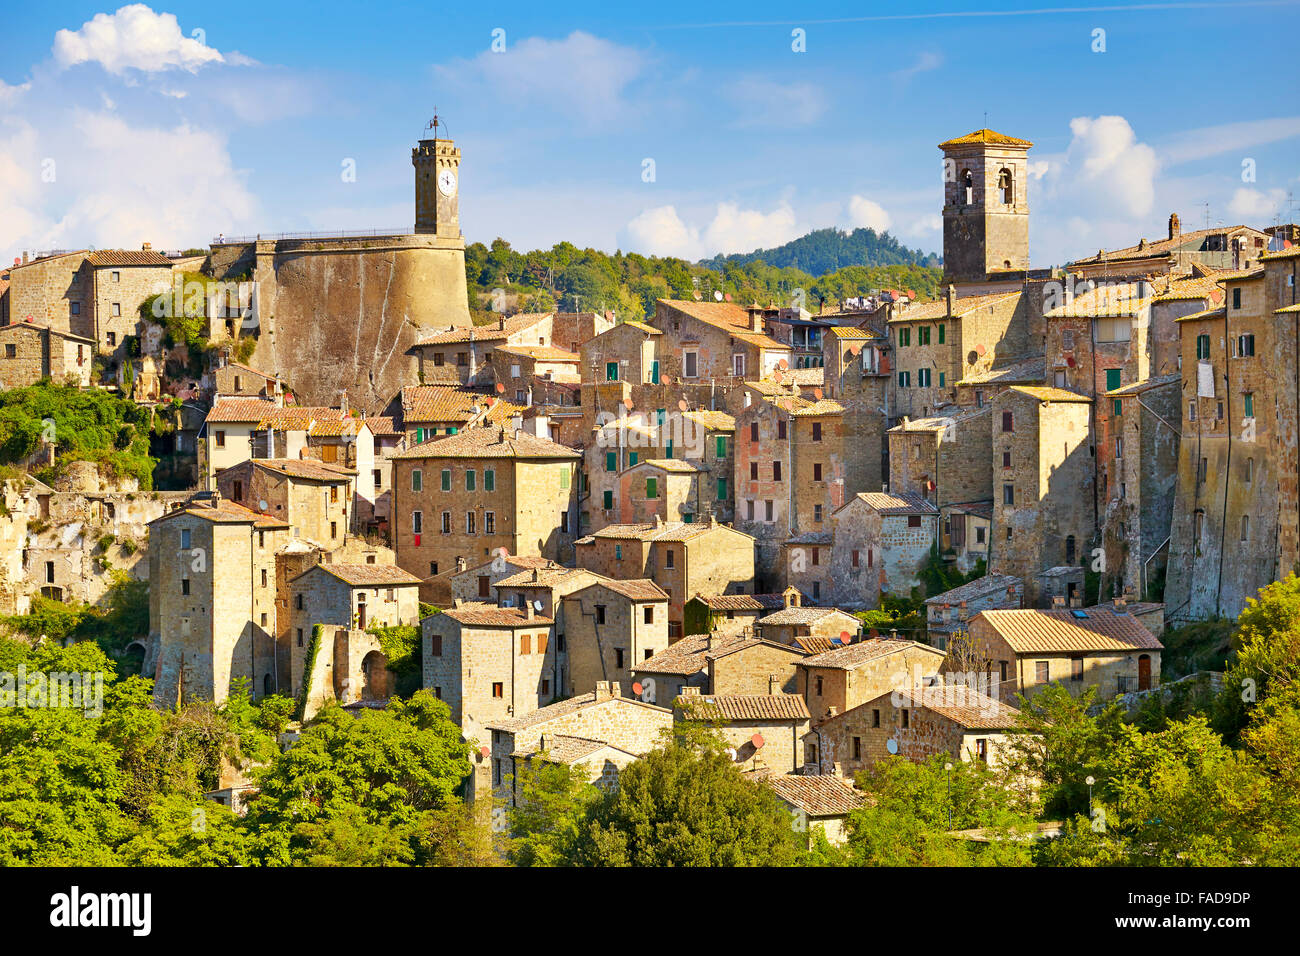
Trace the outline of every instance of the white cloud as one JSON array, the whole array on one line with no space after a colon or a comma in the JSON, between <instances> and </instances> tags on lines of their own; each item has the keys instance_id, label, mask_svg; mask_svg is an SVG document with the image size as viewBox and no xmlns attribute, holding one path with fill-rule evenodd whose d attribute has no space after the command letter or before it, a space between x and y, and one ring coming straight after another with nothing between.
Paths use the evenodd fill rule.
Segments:
<instances>
[{"instance_id":1,"label":"white cloud","mask_svg":"<svg viewBox=\"0 0 1300 956\"><path fill-rule=\"evenodd\" d=\"M780 245L800 235L793 209L786 203L767 213L742 208L736 203L723 202L717 205L712 219L703 227L686 223L673 205L647 209L629 222L626 228L626 247L646 254L678 257L694 260L714 255L747 252Z\"/></svg>"},{"instance_id":2,"label":"white cloud","mask_svg":"<svg viewBox=\"0 0 1300 956\"><path fill-rule=\"evenodd\" d=\"M130 69L153 72L177 68L193 72L206 63L225 62L222 54L198 38L184 36L175 15L155 12L143 3L120 7L114 14L99 13L78 30L61 29L56 33L53 49L55 61L64 68L88 62L97 62L112 74L121 74Z\"/></svg>"},{"instance_id":3,"label":"white cloud","mask_svg":"<svg viewBox=\"0 0 1300 956\"><path fill-rule=\"evenodd\" d=\"M1300 136L1300 117L1278 117L1269 119L1244 121L1186 131L1161 145L1159 151L1161 164L1170 166L1232 152L1240 153L1244 150Z\"/></svg>"},{"instance_id":4,"label":"white cloud","mask_svg":"<svg viewBox=\"0 0 1300 956\"><path fill-rule=\"evenodd\" d=\"M768 127L778 131L793 127L810 125L818 120L827 110L825 95L819 87L807 82L784 84L763 77L752 76L743 78L727 86L726 95L737 111L731 125L736 128Z\"/></svg>"},{"instance_id":5,"label":"white cloud","mask_svg":"<svg viewBox=\"0 0 1300 956\"><path fill-rule=\"evenodd\" d=\"M858 195L853 195L848 204L850 224L855 227L865 227L873 229L877 232L884 232L890 228L892 221L890 215L879 203Z\"/></svg>"},{"instance_id":6,"label":"white cloud","mask_svg":"<svg viewBox=\"0 0 1300 956\"><path fill-rule=\"evenodd\" d=\"M1266 191L1243 187L1235 191L1228 204L1228 211L1235 219L1247 223L1263 223L1273 218L1281 208L1286 198L1286 192L1279 188Z\"/></svg>"},{"instance_id":7,"label":"white cloud","mask_svg":"<svg viewBox=\"0 0 1300 956\"><path fill-rule=\"evenodd\" d=\"M1141 216L1150 212L1154 202L1154 181L1158 166L1154 149L1138 141L1134 130L1123 116L1101 116L1096 118L1078 117L1070 122L1073 139L1067 151L1065 175L1071 178L1076 189L1096 203L1126 210L1133 215Z\"/></svg>"},{"instance_id":8,"label":"white cloud","mask_svg":"<svg viewBox=\"0 0 1300 956\"><path fill-rule=\"evenodd\" d=\"M921 73L936 69L944 63L944 57L938 53L926 51L919 54L915 62L911 65L896 71L890 74L891 78L904 82Z\"/></svg>"},{"instance_id":9,"label":"white cloud","mask_svg":"<svg viewBox=\"0 0 1300 956\"><path fill-rule=\"evenodd\" d=\"M495 97L515 107L524 106L577 114L585 123L594 124L617 118L625 108L624 95L628 86L641 74L646 64L646 57L637 49L620 45L582 31L575 31L562 40L531 37L509 45L502 53L487 50L470 60L461 60L435 68L441 81L450 85L484 85L490 88Z\"/></svg>"},{"instance_id":10,"label":"white cloud","mask_svg":"<svg viewBox=\"0 0 1300 956\"><path fill-rule=\"evenodd\" d=\"M1050 161L1046 160L1032 161L1027 162L1027 172L1030 177L1035 180L1041 180L1051 169L1052 165Z\"/></svg>"}]
</instances>

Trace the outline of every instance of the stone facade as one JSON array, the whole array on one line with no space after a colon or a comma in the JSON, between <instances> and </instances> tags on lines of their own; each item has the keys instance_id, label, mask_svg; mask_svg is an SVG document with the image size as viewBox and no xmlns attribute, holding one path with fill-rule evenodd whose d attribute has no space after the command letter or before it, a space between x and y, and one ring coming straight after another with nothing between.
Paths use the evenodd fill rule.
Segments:
<instances>
[{"instance_id":1,"label":"stone facade","mask_svg":"<svg viewBox=\"0 0 1300 956\"><path fill-rule=\"evenodd\" d=\"M837 606L872 609L879 606L882 593L890 592L906 594L920 581L919 574L937 541L938 509L919 494L861 493L834 514L834 544L832 549L830 575L834 581L833 601Z\"/></svg>"},{"instance_id":2,"label":"stone facade","mask_svg":"<svg viewBox=\"0 0 1300 956\"><path fill-rule=\"evenodd\" d=\"M915 641L874 638L857 642L825 652L803 658L799 663L808 709L814 721L845 712L890 691L912 687L939 673L945 656L942 651Z\"/></svg>"},{"instance_id":3,"label":"stone facade","mask_svg":"<svg viewBox=\"0 0 1300 956\"><path fill-rule=\"evenodd\" d=\"M623 695L633 696L633 672L637 662L647 660L669 646L667 594L650 580L634 580L596 582L566 595L562 600L565 624L564 631L569 670L564 692L571 695L593 692L598 683L616 683Z\"/></svg>"}]
</instances>

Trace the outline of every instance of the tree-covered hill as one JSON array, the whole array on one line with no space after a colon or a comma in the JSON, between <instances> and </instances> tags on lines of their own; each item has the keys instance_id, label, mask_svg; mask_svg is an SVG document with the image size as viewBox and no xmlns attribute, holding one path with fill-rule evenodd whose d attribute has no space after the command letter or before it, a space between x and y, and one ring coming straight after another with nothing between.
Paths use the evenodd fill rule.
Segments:
<instances>
[{"instance_id":1,"label":"tree-covered hill","mask_svg":"<svg viewBox=\"0 0 1300 956\"><path fill-rule=\"evenodd\" d=\"M762 249L746 254L719 255L698 264L710 269L720 270L727 264L746 265L760 261L779 268L792 267L814 276L822 276L850 266L916 265L934 267L942 261L935 255L908 248L887 232L879 233L870 228L856 228L851 233L830 226L813 232L772 249Z\"/></svg>"}]
</instances>

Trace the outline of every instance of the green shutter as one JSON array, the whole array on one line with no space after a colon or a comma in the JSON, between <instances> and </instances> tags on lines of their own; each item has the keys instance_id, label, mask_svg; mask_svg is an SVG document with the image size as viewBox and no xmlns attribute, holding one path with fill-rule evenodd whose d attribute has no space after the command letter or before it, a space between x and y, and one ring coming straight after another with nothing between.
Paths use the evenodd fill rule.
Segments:
<instances>
[{"instance_id":1,"label":"green shutter","mask_svg":"<svg viewBox=\"0 0 1300 956\"><path fill-rule=\"evenodd\" d=\"M660 378L659 363L657 360L652 362L651 377L651 382L654 384L660 384Z\"/></svg>"},{"instance_id":2,"label":"green shutter","mask_svg":"<svg viewBox=\"0 0 1300 956\"><path fill-rule=\"evenodd\" d=\"M415 428L415 435L416 443L421 443L424 439L424 428Z\"/></svg>"},{"instance_id":3,"label":"green shutter","mask_svg":"<svg viewBox=\"0 0 1300 956\"><path fill-rule=\"evenodd\" d=\"M945 344L945 326L942 322L938 326L938 344Z\"/></svg>"},{"instance_id":4,"label":"green shutter","mask_svg":"<svg viewBox=\"0 0 1300 956\"><path fill-rule=\"evenodd\" d=\"M495 490L495 471L487 468L484 472L484 490L490 492Z\"/></svg>"},{"instance_id":5,"label":"green shutter","mask_svg":"<svg viewBox=\"0 0 1300 956\"><path fill-rule=\"evenodd\" d=\"M458 427L452 427L447 430L448 435L454 435L458 434Z\"/></svg>"},{"instance_id":6,"label":"green shutter","mask_svg":"<svg viewBox=\"0 0 1300 956\"><path fill-rule=\"evenodd\" d=\"M603 507L607 510L612 509L613 505L613 494L612 490L607 490L603 492Z\"/></svg>"},{"instance_id":7,"label":"green shutter","mask_svg":"<svg viewBox=\"0 0 1300 956\"><path fill-rule=\"evenodd\" d=\"M606 373L607 381L612 382L618 381L618 362L608 362L606 365Z\"/></svg>"},{"instance_id":8,"label":"green shutter","mask_svg":"<svg viewBox=\"0 0 1300 956\"><path fill-rule=\"evenodd\" d=\"M721 459L726 457L726 436L720 435L716 437L716 457Z\"/></svg>"},{"instance_id":9,"label":"green shutter","mask_svg":"<svg viewBox=\"0 0 1300 956\"><path fill-rule=\"evenodd\" d=\"M560 487L562 490L566 490L570 488L570 473L567 466L564 465L560 473Z\"/></svg>"},{"instance_id":10,"label":"green shutter","mask_svg":"<svg viewBox=\"0 0 1300 956\"><path fill-rule=\"evenodd\" d=\"M441 471L441 491L451 491L451 472L448 468Z\"/></svg>"},{"instance_id":11,"label":"green shutter","mask_svg":"<svg viewBox=\"0 0 1300 956\"><path fill-rule=\"evenodd\" d=\"M665 449L665 456L668 460L673 458L673 443L671 439L667 443Z\"/></svg>"},{"instance_id":12,"label":"green shutter","mask_svg":"<svg viewBox=\"0 0 1300 956\"><path fill-rule=\"evenodd\" d=\"M638 463L639 459L639 453L635 452L629 452L629 456L628 461L629 468L634 466Z\"/></svg>"},{"instance_id":13,"label":"green shutter","mask_svg":"<svg viewBox=\"0 0 1300 956\"><path fill-rule=\"evenodd\" d=\"M657 497L657 479L653 477L646 478L646 495L647 499L652 499Z\"/></svg>"},{"instance_id":14,"label":"green shutter","mask_svg":"<svg viewBox=\"0 0 1300 956\"><path fill-rule=\"evenodd\" d=\"M465 478L466 478L466 491L474 491L476 484L476 472L473 470L467 470Z\"/></svg>"},{"instance_id":15,"label":"green shutter","mask_svg":"<svg viewBox=\"0 0 1300 956\"><path fill-rule=\"evenodd\" d=\"M1121 387L1121 382L1122 370L1113 368L1111 369L1106 369L1106 387L1108 391Z\"/></svg>"},{"instance_id":16,"label":"green shutter","mask_svg":"<svg viewBox=\"0 0 1300 956\"><path fill-rule=\"evenodd\" d=\"M613 472L617 471L617 452L613 451L606 452L606 459L605 470L608 472Z\"/></svg>"},{"instance_id":17,"label":"green shutter","mask_svg":"<svg viewBox=\"0 0 1300 956\"><path fill-rule=\"evenodd\" d=\"M1245 417L1249 418L1254 417L1253 404L1253 393L1244 393L1244 407Z\"/></svg>"},{"instance_id":18,"label":"green shutter","mask_svg":"<svg viewBox=\"0 0 1300 956\"><path fill-rule=\"evenodd\" d=\"M941 388L945 387L945 373L940 371L939 378L939 387Z\"/></svg>"},{"instance_id":19,"label":"green shutter","mask_svg":"<svg viewBox=\"0 0 1300 956\"><path fill-rule=\"evenodd\" d=\"M725 500L727 496L727 478L719 478L717 481L717 498L720 500Z\"/></svg>"},{"instance_id":20,"label":"green shutter","mask_svg":"<svg viewBox=\"0 0 1300 956\"><path fill-rule=\"evenodd\" d=\"M683 514L683 523L693 523L694 514L689 512Z\"/></svg>"}]
</instances>

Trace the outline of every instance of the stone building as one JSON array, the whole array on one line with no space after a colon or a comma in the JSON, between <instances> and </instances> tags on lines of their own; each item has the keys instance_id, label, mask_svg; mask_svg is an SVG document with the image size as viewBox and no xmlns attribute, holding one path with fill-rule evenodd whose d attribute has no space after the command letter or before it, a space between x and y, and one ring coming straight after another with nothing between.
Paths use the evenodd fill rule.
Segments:
<instances>
[{"instance_id":1,"label":"stone building","mask_svg":"<svg viewBox=\"0 0 1300 956\"><path fill-rule=\"evenodd\" d=\"M784 597L780 594L697 594L686 603L684 610L684 630L687 635L713 633L734 634L744 632L753 633L755 623L759 617L784 607Z\"/></svg>"},{"instance_id":2,"label":"stone building","mask_svg":"<svg viewBox=\"0 0 1300 956\"><path fill-rule=\"evenodd\" d=\"M150 639L158 648L153 698L163 708L195 697L222 703L228 696L232 680L246 678L254 698L279 691L276 637L276 553L288 539L289 523L277 517L256 513L235 503L214 497L178 507L149 523Z\"/></svg>"},{"instance_id":3,"label":"stone building","mask_svg":"<svg viewBox=\"0 0 1300 956\"><path fill-rule=\"evenodd\" d=\"M609 526L576 541L577 565L614 579L650 578L669 595L669 640L675 640L684 635L684 606L687 599L699 593L712 594L735 593L754 590L754 545L751 537L730 527L714 523L657 522L653 523Z\"/></svg>"},{"instance_id":4,"label":"stone building","mask_svg":"<svg viewBox=\"0 0 1300 956\"><path fill-rule=\"evenodd\" d=\"M927 640L934 647L945 651L950 640L968 632L969 621L981 611L995 609L1014 609L1022 607L1024 598L1023 582L1015 577L999 574L989 574L949 590L925 599L926 612Z\"/></svg>"},{"instance_id":5,"label":"stone building","mask_svg":"<svg viewBox=\"0 0 1300 956\"><path fill-rule=\"evenodd\" d=\"M634 691L640 684L639 697L650 702L665 701L686 692L683 688L698 688L705 694L739 694L744 695L803 694L802 674L796 665L808 652L798 645L784 645L743 635L714 632L686 637L633 667Z\"/></svg>"},{"instance_id":6,"label":"stone building","mask_svg":"<svg viewBox=\"0 0 1300 956\"><path fill-rule=\"evenodd\" d=\"M1169 217L1167 237L1153 241L1143 238L1136 245L1116 250L1099 250L1096 255L1073 261L1067 265L1069 271L1088 279L1116 276L1148 276L1187 272L1197 264L1217 270L1234 270L1247 269L1258 262L1268 249L1268 235L1245 225L1230 226L1182 232L1179 216L1175 213Z\"/></svg>"},{"instance_id":7,"label":"stone building","mask_svg":"<svg viewBox=\"0 0 1300 956\"><path fill-rule=\"evenodd\" d=\"M466 602L484 602L508 606L524 607L523 594L497 591L498 582L508 579L517 579L522 575L531 579L531 571L560 573L569 571L552 559L533 555L514 555L499 549L490 559L474 566L441 572L437 580L425 580L425 591L434 590L433 602L448 605L457 599Z\"/></svg>"},{"instance_id":8,"label":"stone building","mask_svg":"<svg viewBox=\"0 0 1300 956\"><path fill-rule=\"evenodd\" d=\"M307 659L315 627L353 629L363 632L371 628L419 624L418 578L392 565L330 563L316 565L287 582L290 597L289 626L290 693L297 698L302 687L304 675L311 663ZM370 670L378 677L386 663L374 658Z\"/></svg>"},{"instance_id":9,"label":"stone building","mask_svg":"<svg viewBox=\"0 0 1300 956\"><path fill-rule=\"evenodd\" d=\"M60 382L71 381L83 388L90 386L95 344L93 339L32 322L20 322L0 327L0 385L6 388L18 388L34 384L44 379Z\"/></svg>"},{"instance_id":10,"label":"stone building","mask_svg":"<svg viewBox=\"0 0 1300 956\"><path fill-rule=\"evenodd\" d=\"M807 845L810 850L815 846L818 833L822 834L831 846L842 846L848 839L847 821L850 813L867 806L867 798L849 783L833 775L791 775L765 774L761 781L771 788L790 811L795 829L807 835Z\"/></svg>"},{"instance_id":11,"label":"stone building","mask_svg":"<svg viewBox=\"0 0 1300 956\"><path fill-rule=\"evenodd\" d=\"M494 382L504 388L502 394L519 406L529 406L546 393L548 383L561 382L577 385L581 380L579 369L580 355L552 345L545 346L535 345L505 346L498 345L491 353L490 360Z\"/></svg>"},{"instance_id":12,"label":"stone building","mask_svg":"<svg viewBox=\"0 0 1300 956\"><path fill-rule=\"evenodd\" d=\"M921 763L940 753L965 762L979 761L995 767L1007 757L1010 735L1017 732L1018 710L964 685L940 685L893 691L818 723L805 737L804 772L836 775L848 780L879 761L895 756Z\"/></svg>"},{"instance_id":13,"label":"stone building","mask_svg":"<svg viewBox=\"0 0 1300 956\"><path fill-rule=\"evenodd\" d=\"M646 660L668 647L668 594L648 578L647 579L601 580L565 595L562 600L565 622L565 645L569 667L568 680L562 687L566 694L589 693L600 682L614 682L625 695L632 695L633 671L637 662Z\"/></svg>"},{"instance_id":14,"label":"stone building","mask_svg":"<svg viewBox=\"0 0 1300 956\"><path fill-rule=\"evenodd\" d=\"M491 793L495 800L508 807L516 806L519 765L543 752L549 759L587 766L590 780L603 787L615 787L620 770L661 743L673 723L672 710L622 696L616 683L602 683L591 693L574 697L513 718L492 720L490 724L491 742L486 763L475 768L474 793Z\"/></svg>"},{"instance_id":15,"label":"stone building","mask_svg":"<svg viewBox=\"0 0 1300 956\"><path fill-rule=\"evenodd\" d=\"M677 521L693 522L697 516L713 512L702 498L708 491L707 481L702 482L703 473L701 469L686 460L652 458L641 461L620 473L617 500L620 524L652 523L656 518L662 522Z\"/></svg>"},{"instance_id":16,"label":"stone building","mask_svg":"<svg viewBox=\"0 0 1300 956\"><path fill-rule=\"evenodd\" d=\"M485 421L494 401L489 393L453 384L430 384L404 386L391 410L400 417L401 429L409 446L428 441L440 435L453 435L470 426Z\"/></svg>"},{"instance_id":17,"label":"stone building","mask_svg":"<svg viewBox=\"0 0 1300 956\"><path fill-rule=\"evenodd\" d=\"M353 489L356 477L355 470L305 459L250 459L222 471L217 478L218 491L222 496L251 510L269 515L286 522L293 528L293 537L301 537L329 552L345 546L353 527L350 523L353 512Z\"/></svg>"},{"instance_id":18,"label":"stone building","mask_svg":"<svg viewBox=\"0 0 1300 956\"><path fill-rule=\"evenodd\" d=\"M813 640L849 642L861 629L861 623L851 615L832 607L803 607L800 593L795 588L787 588L783 595L785 604L782 609L759 618L755 623L759 638L781 644L801 644L806 647L811 646L806 642Z\"/></svg>"},{"instance_id":19,"label":"stone building","mask_svg":"<svg viewBox=\"0 0 1300 956\"><path fill-rule=\"evenodd\" d=\"M661 375L688 382L716 382L728 385L737 380L767 376L784 361L789 368L794 364L791 346L780 342L768 334L764 310L756 306L744 307L729 302L659 299L651 324L668 336L660 347Z\"/></svg>"},{"instance_id":20,"label":"stone building","mask_svg":"<svg viewBox=\"0 0 1300 956\"><path fill-rule=\"evenodd\" d=\"M1098 517L1093 488L1093 458L1090 452L1092 402L1086 396L1053 387L1012 386L994 399L992 426L995 463L1001 461L1003 470L995 477L993 531L988 570L1021 578L1030 592L1026 598L1030 604L1038 599L1039 572L1050 567L1077 565L1090 553Z\"/></svg>"},{"instance_id":21,"label":"stone building","mask_svg":"<svg viewBox=\"0 0 1300 956\"><path fill-rule=\"evenodd\" d=\"M485 387L502 384L511 389L510 382L498 380L494 368L493 357L497 349L527 347L554 349L552 337L553 313L520 313L509 317L500 316L495 323L483 326L457 325L444 330L425 332L412 349L418 358L418 375L421 382L441 382L450 377L458 385Z\"/></svg>"},{"instance_id":22,"label":"stone building","mask_svg":"<svg viewBox=\"0 0 1300 956\"><path fill-rule=\"evenodd\" d=\"M815 720L842 713L890 691L904 689L921 684L939 673L945 658L944 652L916 641L874 638L851 643L825 652L805 657L799 661L808 709Z\"/></svg>"},{"instance_id":23,"label":"stone building","mask_svg":"<svg viewBox=\"0 0 1300 956\"><path fill-rule=\"evenodd\" d=\"M729 744L727 754L744 770L768 770L781 774L794 773L801 765L801 740L808 731L811 719L803 698L795 694L772 693L755 695L723 694L702 695L693 687L674 701L674 720L684 723L700 723L714 730Z\"/></svg>"},{"instance_id":24,"label":"stone building","mask_svg":"<svg viewBox=\"0 0 1300 956\"><path fill-rule=\"evenodd\" d=\"M561 561L571 558L576 504L578 452L545 439L499 426L482 426L423 443L391 455L393 466L394 538L398 564L425 579L488 557L503 548L505 554L542 556Z\"/></svg>"},{"instance_id":25,"label":"stone building","mask_svg":"<svg viewBox=\"0 0 1300 956\"><path fill-rule=\"evenodd\" d=\"M452 720L459 725L466 740L484 742L488 723L528 714L558 698L564 677L564 655L552 639L553 619L535 614L531 607L511 608L476 602L458 604L422 620L423 686L448 705Z\"/></svg>"},{"instance_id":26,"label":"stone building","mask_svg":"<svg viewBox=\"0 0 1300 956\"><path fill-rule=\"evenodd\" d=\"M1013 701L1019 693L1027 697L1048 684L1057 683L1076 694L1095 687L1101 699L1157 686L1160 673L1161 641L1119 600L1114 606L1045 610L984 610L971 619L969 626L973 663L990 671L990 680L1001 700Z\"/></svg>"},{"instance_id":27,"label":"stone building","mask_svg":"<svg viewBox=\"0 0 1300 956\"><path fill-rule=\"evenodd\" d=\"M1028 150L1033 143L984 129L940 143L944 161L943 245L945 277L948 282L983 282L1002 276L1011 276L1029 269Z\"/></svg>"},{"instance_id":28,"label":"stone building","mask_svg":"<svg viewBox=\"0 0 1300 956\"><path fill-rule=\"evenodd\" d=\"M859 493L833 514L834 534L830 572L835 588L832 601L838 606L873 609L879 606L883 592L906 594L919 583L922 569L937 541L939 510L918 493Z\"/></svg>"}]
</instances>

